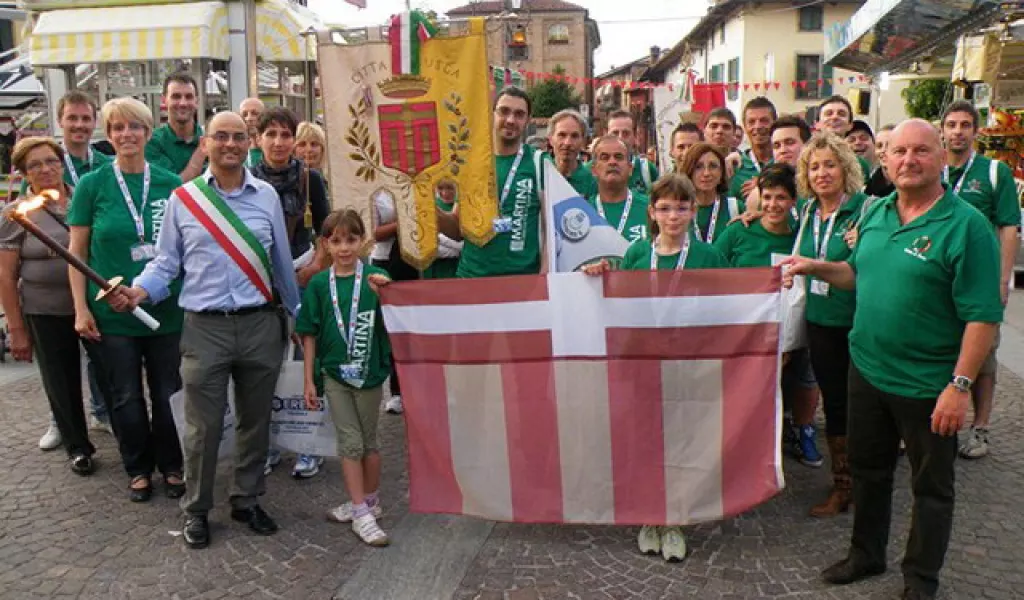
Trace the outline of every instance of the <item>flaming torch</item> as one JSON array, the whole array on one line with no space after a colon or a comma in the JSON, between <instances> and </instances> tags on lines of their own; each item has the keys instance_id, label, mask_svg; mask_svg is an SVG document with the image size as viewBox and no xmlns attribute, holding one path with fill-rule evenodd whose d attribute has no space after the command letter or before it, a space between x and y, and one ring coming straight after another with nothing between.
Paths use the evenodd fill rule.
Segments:
<instances>
[{"instance_id":1,"label":"flaming torch","mask_svg":"<svg viewBox=\"0 0 1024 600\"><path fill-rule=\"evenodd\" d=\"M39 195L18 202L15 209L7 211L7 216L18 223L24 229L42 242L73 267L99 286L101 290L95 300L102 299L123 283L123 277L117 276L108 281L50 236L43 231L34 223L27 216L30 211L40 208L47 199L55 200L59 197L55 190L45 190ZM141 307L136 307L130 313L155 332L161 324Z\"/></svg>"}]
</instances>

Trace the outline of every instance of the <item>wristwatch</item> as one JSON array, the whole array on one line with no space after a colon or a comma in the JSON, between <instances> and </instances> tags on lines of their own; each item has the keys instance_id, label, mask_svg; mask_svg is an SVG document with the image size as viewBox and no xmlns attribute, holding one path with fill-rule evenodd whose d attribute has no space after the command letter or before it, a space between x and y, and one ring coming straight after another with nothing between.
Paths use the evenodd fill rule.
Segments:
<instances>
[{"instance_id":1,"label":"wristwatch","mask_svg":"<svg viewBox=\"0 0 1024 600\"><path fill-rule=\"evenodd\" d=\"M970 392L974 381L968 377L963 375L954 375L950 383L957 391L964 393Z\"/></svg>"}]
</instances>

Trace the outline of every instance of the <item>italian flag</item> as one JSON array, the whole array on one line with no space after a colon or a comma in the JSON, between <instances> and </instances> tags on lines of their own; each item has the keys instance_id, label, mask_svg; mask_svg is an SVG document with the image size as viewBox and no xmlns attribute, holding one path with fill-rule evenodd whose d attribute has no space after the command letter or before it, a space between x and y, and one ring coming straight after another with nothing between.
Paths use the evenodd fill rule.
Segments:
<instances>
[{"instance_id":1,"label":"italian flag","mask_svg":"<svg viewBox=\"0 0 1024 600\"><path fill-rule=\"evenodd\" d=\"M394 74L405 74L418 75L420 71L420 51L422 43L436 35L437 29L421 11L412 11L392 16L389 28L389 38L392 51L392 69Z\"/></svg>"}]
</instances>

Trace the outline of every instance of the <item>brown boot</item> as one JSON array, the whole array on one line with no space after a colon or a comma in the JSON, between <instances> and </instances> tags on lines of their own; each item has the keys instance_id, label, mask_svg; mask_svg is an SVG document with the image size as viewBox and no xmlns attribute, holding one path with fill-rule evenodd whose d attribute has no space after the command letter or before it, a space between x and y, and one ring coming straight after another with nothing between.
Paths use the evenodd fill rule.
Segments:
<instances>
[{"instance_id":1,"label":"brown boot","mask_svg":"<svg viewBox=\"0 0 1024 600\"><path fill-rule=\"evenodd\" d=\"M833 481L833 487L828 497L820 504L813 507L810 511L810 515L816 517L831 517L848 511L851 505L852 481L849 469L847 453L847 438L843 436L833 436L827 438L832 467Z\"/></svg>"}]
</instances>

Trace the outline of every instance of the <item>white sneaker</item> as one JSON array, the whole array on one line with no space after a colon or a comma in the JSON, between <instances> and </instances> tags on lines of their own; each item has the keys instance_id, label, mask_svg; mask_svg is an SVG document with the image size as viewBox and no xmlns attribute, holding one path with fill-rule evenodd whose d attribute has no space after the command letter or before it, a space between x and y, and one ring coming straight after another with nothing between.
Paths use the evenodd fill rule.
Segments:
<instances>
[{"instance_id":1,"label":"white sneaker","mask_svg":"<svg viewBox=\"0 0 1024 600\"><path fill-rule=\"evenodd\" d=\"M644 525L641 529L638 535L637 540L638 547L641 553L646 554L657 554L661 552L661 537L658 526L648 525Z\"/></svg>"},{"instance_id":2,"label":"white sneaker","mask_svg":"<svg viewBox=\"0 0 1024 600\"><path fill-rule=\"evenodd\" d=\"M40 449L46 451L53 450L61 446L62 442L62 437L55 423L51 422L47 430L39 440L38 445Z\"/></svg>"},{"instance_id":3,"label":"white sneaker","mask_svg":"<svg viewBox=\"0 0 1024 600\"><path fill-rule=\"evenodd\" d=\"M352 529L363 542L369 545L377 547L387 546L389 543L388 537L379 526L371 513L352 520Z\"/></svg>"},{"instance_id":4,"label":"white sneaker","mask_svg":"<svg viewBox=\"0 0 1024 600\"><path fill-rule=\"evenodd\" d=\"M976 428L973 425L965 440L960 446L959 453L962 458L969 459L980 459L988 454L988 429Z\"/></svg>"},{"instance_id":5,"label":"white sneaker","mask_svg":"<svg viewBox=\"0 0 1024 600\"><path fill-rule=\"evenodd\" d=\"M89 415L88 422L88 427L90 431L104 432L112 435L113 433L112 428L109 422L101 420L94 415Z\"/></svg>"},{"instance_id":6,"label":"white sneaker","mask_svg":"<svg viewBox=\"0 0 1024 600\"><path fill-rule=\"evenodd\" d=\"M662 528L661 543L661 551L663 556L666 561L674 562L681 561L685 558L687 550L684 534L679 526Z\"/></svg>"},{"instance_id":7,"label":"white sneaker","mask_svg":"<svg viewBox=\"0 0 1024 600\"><path fill-rule=\"evenodd\" d=\"M264 473L265 476L269 476L273 470L281 461L281 455L280 450L271 447L268 451L267 457L265 462Z\"/></svg>"},{"instance_id":8,"label":"white sneaker","mask_svg":"<svg viewBox=\"0 0 1024 600\"><path fill-rule=\"evenodd\" d=\"M347 523L352 521L354 517L354 505L349 501L337 507L331 509L325 514L328 521L339 523ZM375 519L381 518L383 514L382 506L379 503L371 509L371 513Z\"/></svg>"},{"instance_id":9,"label":"white sneaker","mask_svg":"<svg viewBox=\"0 0 1024 600\"><path fill-rule=\"evenodd\" d=\"M401 397L400 395L396 395L387 401L385 405L386 412L393 414L402 414L404 410Z\"/></svg>"}]
</instances>

